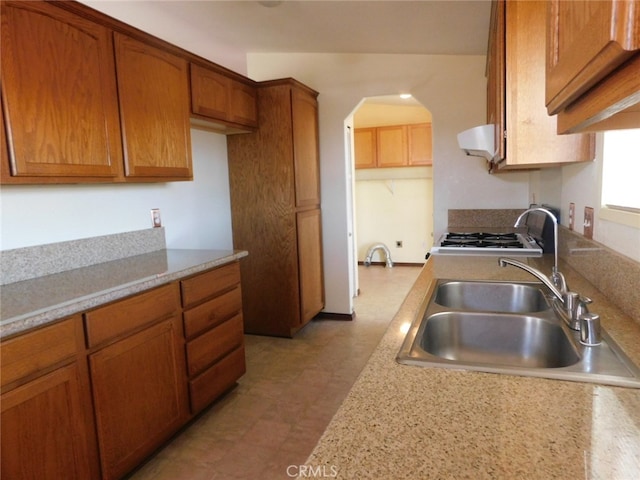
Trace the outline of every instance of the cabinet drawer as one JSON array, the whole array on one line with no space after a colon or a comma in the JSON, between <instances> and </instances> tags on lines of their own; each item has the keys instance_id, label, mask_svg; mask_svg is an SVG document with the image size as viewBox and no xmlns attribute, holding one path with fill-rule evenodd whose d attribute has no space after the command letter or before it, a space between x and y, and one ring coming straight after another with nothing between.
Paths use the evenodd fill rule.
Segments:
<instances>
[{"instance_id":1,"label":"cabinet drawer","mask_svg":"<svg viewBox=\"0 0 640 480\"><path fill-rule=\"evenodd\" d=\"M198 275L185 280L181 281L182 297L182 303L183 307L188 307L227 290L240 283L240 273L239 262L235 262Z\"/></svg>"},{"instance_id":2,"label":"cabinet drawer","mask_svg":"<svg viewBox=\"0 0 640 480\"><path fill-rule=\"evenodd\" d=\"M45 372L47 368L73 356L76 352L76 327L75 323L81 317L73 317L53 325L42 328L30 333L18 336L2 342L0 350L1 378L2 387L10 383L33 374L41 370Z\"/></svg>"},{"instance_id":3,"label":"cabinet drawer","mask_svg":"<svg viewBox=\"0 0 640 480\"><path fill-rule=\"evenodd\" d=\"M184 312L184 318L185 336L189 338L222 322L228 319L235 314L240 312L242 308L241 288L237 285L234 289L201 305Z\"/></svg>"},{"instance_id":4,"label":"cabinet drawer","mask_svg":"<svg viewBox=\"0 0 640 480\"><path fill-rule=\"evenodd\" d=\"M147 292L136 295L89 312L85 314L86 329L88 346L92 347L117 336L136 329L155 320L170 316L179 310L179 293L177 283L172 283Z\"/></svg>"},{"instance_id":5,"label":"cabinet drawer","mask_svg":"<svg viewBox=\"0 0 640 480\"><path fill-rule=\"evenodd\" d=\"M187 355L187 365L189 377L201 372L206 367L222 357L243 343L243 328L242 315L239 314L212 329L188 343L186 347Z\"/></svg>"},{"instance_id":6,"label":"cabinet drawer","mask_svg":"<svg viewBox=\"0 0 640 480\"><path fill-rule=\"evenodd\" d=\"M226 391L246 372L244 347L239 347L193 380L189 382L190 402L192 414L201 410Z\"/></svg>"}]
</instances>

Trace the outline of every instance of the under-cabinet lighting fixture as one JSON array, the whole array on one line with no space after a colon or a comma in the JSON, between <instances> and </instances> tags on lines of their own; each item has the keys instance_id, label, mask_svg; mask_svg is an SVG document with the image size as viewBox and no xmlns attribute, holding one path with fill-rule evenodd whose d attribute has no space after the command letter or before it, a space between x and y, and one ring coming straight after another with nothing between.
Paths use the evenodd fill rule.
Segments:
<instances>
[{"instance_id":1,"label":"under-cabinet lighting fixture","mask_svg":"<svg viewBox=\"0 0 640 480\"><path fill-rule=\"evenodd\" d=\"M409 99L413 96L411 94L407 93L402 93L404 94L400 94L400 98L403 99Z\"/></svg>"}]
</instances>

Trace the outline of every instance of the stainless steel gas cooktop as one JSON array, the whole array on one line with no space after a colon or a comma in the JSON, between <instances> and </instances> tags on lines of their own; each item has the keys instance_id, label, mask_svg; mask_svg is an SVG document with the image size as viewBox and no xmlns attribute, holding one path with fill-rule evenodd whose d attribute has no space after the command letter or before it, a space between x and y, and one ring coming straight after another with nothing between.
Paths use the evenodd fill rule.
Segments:
<instances>
[{"instance_id":1,"label":"stainless steel gas cooktop","mask_svg":"<svg viewBox=\"0 0 640 480\"><path fill-rule=\"evenodd\" d=\"M506 255L529 256L538 256L542 255L543 251L534 238L528 235L519 233L503 232L480 232L462 233L450 232L443 235L432 249L432 253L445 254L470 255Z\"/></svg>"}]
</instances>

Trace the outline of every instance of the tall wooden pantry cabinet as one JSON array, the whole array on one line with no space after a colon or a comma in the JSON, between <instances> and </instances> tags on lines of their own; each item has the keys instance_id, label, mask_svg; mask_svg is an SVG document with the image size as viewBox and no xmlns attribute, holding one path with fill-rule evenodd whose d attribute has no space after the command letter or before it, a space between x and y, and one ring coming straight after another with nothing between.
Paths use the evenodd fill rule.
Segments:
<instances>
[{"instance_id":1,"label":"tall wooden pantry cabinet","mask_svg":"<svg viewBox=\"0 0 640 480\"><path fill-rule=\"evenodd\" d=\"M248 251L249 255L241 264L244 324L246 333L291 337L320 311L324 305L318 140L317 92L292 79L284 79L260 83L258 89L259 130L253 133L227 136L233 236L234 248Z\"/></svg>"}]
</instances>

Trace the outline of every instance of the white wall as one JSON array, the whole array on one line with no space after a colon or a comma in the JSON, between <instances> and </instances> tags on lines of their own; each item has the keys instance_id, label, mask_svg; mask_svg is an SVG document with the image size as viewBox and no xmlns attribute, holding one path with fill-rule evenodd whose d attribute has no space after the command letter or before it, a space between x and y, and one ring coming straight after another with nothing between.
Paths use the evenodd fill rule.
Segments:
<instances>
[{"instance_id":1,"label":"white wall","mask_svg":"<svg viewBox=\"0 0 640 480\"><path fill-rule=\"evenodd\" d=\"M1 217L0 222L0 250L10 249L151 228L150 208L160 208L168 248L232 249L232 242L226 140L223 135L192 129L194 181L190 182L114 185L65 185L3 186L0 192Z\"/></svg>"},{"instance_id":2,"label":"white wall","mask_svg":"<svg viewBox=\"0 0 640 480\"><path fill-rule=\"evenodd\" d=\"M434 184L434 235L439 235L446 229L448 208L511 208L526 207L529 202L529 174L524 172L512 172L507 175L488 175L482 159L466 157L458 147L456 136L460 131L485 122L486 97L485 56L430 56L426 55L253 53L247 55L248 75L256 81L290 76L319 91L319 117L326 300L326 312L351 313L348 279L349 228L346 209L347 181L343 127L344 121L364 97L410 92L433 114Z\"/></svg>"},{"instance_id":3,"label":"white wall","mask_svg":"<svg viewBox=\"0 0 640 480\"><path fill-rule=\"evenodd\" d=\"M379 179L359 180L355 181L358 256L358 261L363 262L370 247L381 242L389 248L393 262L406 263L424 263L426 254L432 246L432 239L433 183L432 178L401 178L397 179ZM385 261L386 257L377 251L372 258L374 262ZM397 247L396 241L402 241L402 247Z\"/></svg>"},{"instance_id":4,"label":"white wall","mask_svg":"<svg viewBox=\"0 0 640 480\"><path fill-rule=\"evenodd\" d=\"M185 19L181 17L180 2L163 1L105 0L80 0L80 2L94 9L130 25L140 29L154 36L241 74L246 75L246 57L243 51L211 40L215 37L215 32L195 28Z\"/></svg>"},{"instance_id":5,"label":"white wall","mask_svg":"<svg viewBox=\"0 0 640 480\"><path fill-rule=\"evenodd\" d=\"M568 228L569 222L569 206L571 202L575 203L576 213L574 230L582 234L584 230L583 226L584 210L585 206L592 207L595 213L593 235L594 240L640 263L640 231L636 228L600 218L603 146L603 134L596 134L596 158L594 162L584 163L564 166L556 169L542 170L539 175L541 180L540 185L531 184L532 192L539 192L538 196L543 202L561 206L561 223ZM559 182L561 186L550 191L548 185L555 185Z\"/></svg>"}]
</instances>

